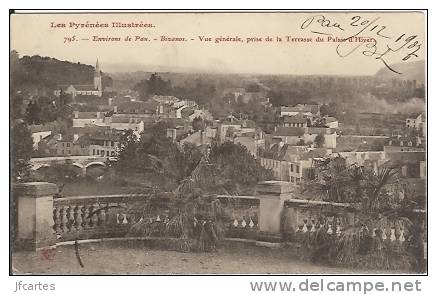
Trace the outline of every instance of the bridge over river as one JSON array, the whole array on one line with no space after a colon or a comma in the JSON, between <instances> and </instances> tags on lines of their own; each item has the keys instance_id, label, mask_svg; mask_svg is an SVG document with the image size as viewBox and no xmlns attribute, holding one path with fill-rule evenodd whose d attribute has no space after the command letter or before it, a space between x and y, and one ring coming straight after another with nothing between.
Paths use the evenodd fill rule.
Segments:
<instances>
[{"instance_id":1,"label":"bridge over river","mask_svg":"<svg viewBox=\"0 0 437 295\"><path fill-rule=\"evenodd\" d=\"M65 164L74 166L81 169L83 175L85 175L88 168L99 166L105 167L108 160L115 160L115 157L86 156L69 156L65 157L49 157L35 158L31 158L30 163L32 165L31 170L37 170L44 167L49 167L54 165Z\"/></svg>"}]
</instances>

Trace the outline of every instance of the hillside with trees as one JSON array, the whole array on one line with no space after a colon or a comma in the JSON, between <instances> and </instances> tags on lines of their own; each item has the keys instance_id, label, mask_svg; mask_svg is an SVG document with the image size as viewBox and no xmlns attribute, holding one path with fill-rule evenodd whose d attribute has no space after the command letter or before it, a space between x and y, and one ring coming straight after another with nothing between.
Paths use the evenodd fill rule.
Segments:
<instances>
[{"instance_id":1,"label":"hillside with trees","mask_svg":"<svg viewBox=\"0 0 437 295\"><path fill-rule=\"evenodd\" d=\"M30 56L25 55L20 58L19 53L13 50L10 54L11 69L10 73L11 87L12 91L16 90L31 92L39 91L38 93L52 90L59 84L93 84L94 66L78 63L74 63L67 61L62 61L54 58L46 57L42 57L38 55ZM104 86L112 86L112 79L105 75L103 81Z\"/></svg>"}]
</instances>

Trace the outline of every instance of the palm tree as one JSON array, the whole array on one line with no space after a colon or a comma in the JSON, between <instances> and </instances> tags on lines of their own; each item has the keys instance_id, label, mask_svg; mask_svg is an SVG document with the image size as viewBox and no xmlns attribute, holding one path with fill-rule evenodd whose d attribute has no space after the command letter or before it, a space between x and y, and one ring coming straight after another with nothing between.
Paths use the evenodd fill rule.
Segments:
<instances>
[{"instance_id":1,"label":"palm tree","mask_svg":"<svg viewBox=\"0 0 437 295\"><path fill-rule=\"evenodd\" d=\"M327 236L325 228L320 228L317 233L308 243L316 247L315 254L317 258L323 257L334 263L354 265L365 255L369 259L364 259L359 263L365 263L372 267L393 267L394 260L404 267L410 265L411 256L407 249L403 249L402 255L394 253L385 245L386 234L385 229L390 228L400 229L405 236L410 231L413 224L409 217L404 213L410 209L403 200L392 194L389 187L400 184L399 169L393 166L385 165L381 167L376 171L367 167L355 164L347 166L344 158L338 157L333 159L326 159L320 162L316 169L316 178L312 183L325 197L326 201L347 202L355 209L355 222L345 227L339 236ZM413 244L419 241L408 241Z\"/></svg>"},{"instance_id":2,"label":"palm tree","mask_svg":"<svg viewBox=\"0 0 437 295\"><path fill-rule=\"evenodd\" d=\"M144 213L142 218L132 226L128 234L137 236L140 235L151 236L155 235L176 238L176 240L172 240L174 245L173 249L185 251L211 251L216 249L216 244L224 235L224 231L223 220L225 217L220 201L213 196L205 194L210 188L217 185L213 165L209 163L208 154L204 154L187 176L179 181L177 186L170 194L174 197L165 200L168 209L165 218L164 222L157 222L147 217L156 213L164 200L159 200L159 197L154 199L149 199L146 203ZM155 157L151 157L156 166L160 171L172 168L165 162ZM158 207L153 205L158 203Z\"/></svg>"}]
</instances>

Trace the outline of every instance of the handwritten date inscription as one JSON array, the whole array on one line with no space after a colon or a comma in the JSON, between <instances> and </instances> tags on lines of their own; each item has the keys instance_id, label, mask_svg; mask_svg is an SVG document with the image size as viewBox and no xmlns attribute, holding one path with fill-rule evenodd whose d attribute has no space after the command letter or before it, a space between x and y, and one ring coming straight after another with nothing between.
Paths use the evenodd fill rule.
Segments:
<instances>
[{"instance_id":1,"label":"handwritten date inscription","mask_svg":"<svg viewBox=\"0 0 437 295\"><path fill-rule=\"evenodd\" d=\"M322 14L318 14L305 19L299 27L303 30L308 30L312 33L322 35L332 36L335 34L342 34L336 47L336 52L341 58L345 58L354 54L361 54L367 57L371 57L382 62L391 71L398 74L402 74L391 65L397 61L403 62L418 57L423 44L419 39L418 35L405 32L398 34L394 34L390 32L390 28L382 22L380 17L370 18L366 18L359 15L354 15L344 24L331 19ZM367 42L352 42L355 40L364 40Z\"/></svg>"}]
</instances>

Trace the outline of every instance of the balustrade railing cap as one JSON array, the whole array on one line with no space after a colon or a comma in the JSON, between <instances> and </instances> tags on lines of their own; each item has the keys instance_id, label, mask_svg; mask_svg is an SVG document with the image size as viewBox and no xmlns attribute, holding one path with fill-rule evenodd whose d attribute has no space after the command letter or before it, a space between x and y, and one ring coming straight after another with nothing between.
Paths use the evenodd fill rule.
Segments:
<instances>
[{"instance_id":1,"label":"balustrade railing cap","mask_svg":"<svg viewBox=\"0 0 437 295\"><path fill-rule=\"evenodd\" d=\"M277 195L289 193L295 191L295 187L291 183L283 181L265 181L257 184L256 189L256 194L259 195L267 194L272 195Z\"/></svg>"},{"instance_id":2,"label":"balustrade railing cap","mask_svg":"<svg viewBox=\"0 0 437 295\"><path fill-rule=\"evenodd\" d=\"M38 197L54 195L54 194L58 193L58 188L56 184L45 182L29 182L25 183L19 183L13 184L12 191L13 189L13 194L20 196L33 197L37 198Z\"/></svg>"}]
</instances>

